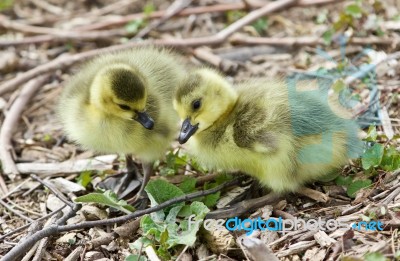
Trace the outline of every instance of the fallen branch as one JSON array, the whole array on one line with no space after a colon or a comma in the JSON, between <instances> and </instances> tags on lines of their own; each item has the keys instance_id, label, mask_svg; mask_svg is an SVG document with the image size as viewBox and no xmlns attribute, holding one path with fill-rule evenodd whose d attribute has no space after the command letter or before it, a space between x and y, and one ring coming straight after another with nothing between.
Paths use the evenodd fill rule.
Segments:
<instances>
[{"instance_id":1,"label":"fallen branch","mask_svg":"<svg viewBox=\"0 0 400 261\"><path fill-rule=\"evenodd\" d=\"M0 14L0 27L16 31L33 34L51 35L66 39L95 39L103 37L110 37L118 35L124 35L128 32L123 29L118 29L103 31L89 31L84 33L77 31L66 31L59 28L54 28L34 26L23 24L13 21L9 20L6 16Z\"/></svg>"},{"instance_id":2,"label":"fallen branch","mask_svg":"<svg viewBox=\"0 0 400 261\"><path fill-rule=\"evenodd\" d=\"M6 238L27 228L33 224L31 223L28 224L20 227L19 227L16 229L5 234L1 236L0 237L0 242ZM48 218L58 213L67 206L65 205L58 209L42 217L35 220L33 221L35 222L39 222Z\"/></svg>"},{"instance_id":3,"label":"fallen branch","mask_svg":"<svg viewBox=\"0 0 400 261\"><path fill-rule=\"evenodd\" d=\"M281 38L267 37L254 37L248 36L234 35L231 39L231 43L235 44L258 45L271 45L295 47L296 46L308 46L325 45L324 40L320 37L309 36L299 37L285 37ZM381 45L390 45L394 47L400 44L400 39L387 38L375 37L364 37L366 38L358 37L353 37L349 39L348 44L361 45L374 45L372 44Z\"/></svg>"},{"instance_id":4,"label":"fallen branch","mask_svg":"<svg viewBox=\"0 0 400 261\"><path fill-rule=\"evenodd\" d=\"M12 213L27 221L32 223L33 221L32 219L26 216L22 213L19 211L18 211L11 207L4 201L0 199L0 205L3 205L3 207Z\"/></svg>"},{"instance_id":5,"label":"fallen branch","mask_svg":"<svg viewBox=\"0 0 400 261\"><path fill-rule=\"evenodd\" d=\"M14 161L12 157L12 153L13 147L11 143L12 135L15 126L20 118L25 106L30 100L37 91L43 84L47 80L50 75L46 74L30 81L25 85L5 116L5 118L0 130L0 159L2 163L2 168L4 173L8 175L11 180L15 179L18 172ZM0 185L5 195L7 192L7 188L3 182L0 182ZM23 84L21 82L17 84ZM0 177L0 181L2 180Z\"/></svg>"},{"instance_id":6,"label":"fallen branch","mask_svg":"<svg viewBox=\"0 0 400 261\"><path fill-rule=\"evenodd\" d=\"M239 216L245 213L249 213L251 211L266 205L275 203L280 200L282 196L275 193L271 193L261 197L242 201L228 208L213 211L208 213L205 218L208 219L218 219L229 218L235 216Z\"/></svg>"},{"instance_id":7,"label":"fallen branch","mask_svg":"<svg viewBox=\"0 0 400 261\"><path fill-rule=\"evenodd\" d=\"M230 25L218 33L212 36L201 37L197 38L179 39L166 39L143 42L131 42L100 49L93 50L73 55L65 55L45 64L38 66L35 68L19 75L13 79L5 82L0 87L0 95L1 95L11 90L20 84L29 80L38 75L67 67L79 61L108 52L128 49L137 46L153 44L151 45L178 47L191 47L203 45L215 45L223 43L225 40L235 32L245 26L263 16L289 6L296 2L296 0L279 0L268 4L263 7L252 12Z\"/></svg>"},{"instance_id":8,"label":"fallen branch","mask_svg":"<svg viewBox=\"0 0 400 261\"><path fill-rule=\"evenodd\" d=\"M169 19L174 16L188 6L193 1L191 0L175 0L165 11L163 15L160 19L152 21L152 22L136 34L134 38L137 39L142 38L148 34L149 32Z\"/></svg>"},{"instance_id":9,"label":"fallen branch","mask_svg":"<svg viewBox=\"0 0 400 261\"><path fill-rule=\"evenodd\" d=\"M240 183L241 178L236 178L235 180L229 181L214 188L189 194L166 201L154 207L143 210L136 211L130 214L115 218L93 221L81 222L83 223L68 225L62 225L71 217L76 213L77 209L72 209L67 213L55 224L35 233L31 236L26 238L11 250L3 257L2 261L11 261L16 260L29 249L38 241L46 237L56 235L68 231L74 230L114 224L125 222L138 217L158 211L175 204L188 201L200 197L213 194L223 189Z\"/></svg>"},{"instance_id":10,"label":"fallen branch","mask_svg":"<svg viewBox=\"0 0 400 261\"><path fill-rule=\"evenodd\" d=\"M233 11L238 10L242 10L250 8L259 8L265 5L265 2L259 1L256 3L245 3L245 1L242 1L238 3L233 3L223 4L208 6L204 6L189 8L187 8L176 14L176 16L187 16L206 13L221 12ZM156 11L147 16L145 13L141 13L133 14L117 18L112 18L108 21L104 21L74 28L74 30L85 31L96 30L109 27L125 24L133 20L139 19L143 19L147 17L151 19L156 18L160 18L165 15L166 9L161 11ZM341 2L344 0L298 0L295 6L325 5Z\"/></svg>"},{"instance_id":11,"label":"fallen branch","mask_svg":"<svg viewBox=\"0 0 400 261\"><path fill-rule=\"evenodd\" d=\"M239 67L237 63L234 62L227 59L224 59L219 56L214 54L210 48L206 47L200 47L193 50L193 53L195 57L212 65L216 67L222 71L227 74L235 73Z\"/></svg>"},{"instance_id":12,"label":"fallen branch","mask_svg":"<svg viewBox=\"0 0 400 261\"><path fill-rule=\"evenodd\" d=\"M241 243L246 250L250 253L253 258L254 261L261 261L265 260L272 261L279 261L279 260L274 254L260 239L256 238L249 237L246 237L242 238Z\"/></svg>"},{"instance_id":13,"label":"fallen branch","mask_svg":"<svg viewBox=\"0 0 400 261\"><path fill-rule=\"evenodd\" d=\"M48 188L56 197L71 208L75 208L75 204L66 199L62 193L51 184L48 182L43 180L36 176L37 175L32 174L31 177L35 180L42 184L43 186Z\"/></svg>"},{"instance_id":14,"label":"fallen branch","mask_svg":"<svg viewBox=\"0 0 400 261\"><path fill-rule=\"evenodd\" d=\"M24 174L36 173L38 175L43 178L61 173L68 174L94 170L101 171L112 169L114 163L117 158L117 155L103 155L94 158L86 159L74 160L70 160L59 163L20 163L16 164L17 169L19 173Z\"/></svg>"}]
</instances>

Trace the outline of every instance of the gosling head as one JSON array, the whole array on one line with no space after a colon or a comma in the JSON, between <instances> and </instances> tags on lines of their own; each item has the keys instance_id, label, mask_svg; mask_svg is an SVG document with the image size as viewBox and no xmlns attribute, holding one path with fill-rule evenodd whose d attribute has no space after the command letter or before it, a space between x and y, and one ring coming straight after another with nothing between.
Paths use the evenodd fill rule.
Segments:
<instances>
[{"instance_id":1,"label":"gosling head","mask_svg":"<svg viewBox=\"0 0 400 261\"><path fill-rule=\"evenodd\" d=\"M105 113L128 120L134 120L138 122L147 129L152 129L154 126L154 121L146 112L147 93L146 80L136 69L124 64L113 64L104 68L97 73L92 83L90 95L90 101L96 108L101 110Z\"/></svg>"},{"instance_id":2,"label":"gosling head","mask_svg":"<svg viewBox=\"0 0 400 261\"><path fill-rule=\"evenodd\" d=\"M205 130L211 126L220 118L231 111L237 100L238 95L229 83L224 79L225 78L213 70L205 68L199 69L189 74L186 81L177 89L173 103L174 108L178 113L183 122L178 141L182 144L186 143L190 137L196 133L199 133Z\"/></svg>"}]
</instances>

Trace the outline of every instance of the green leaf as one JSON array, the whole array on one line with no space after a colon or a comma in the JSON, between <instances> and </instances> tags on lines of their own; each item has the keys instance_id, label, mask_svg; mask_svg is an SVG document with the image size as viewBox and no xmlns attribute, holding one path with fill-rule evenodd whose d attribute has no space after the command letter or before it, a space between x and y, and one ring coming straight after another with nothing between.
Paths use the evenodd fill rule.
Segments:
<instances>
[{"instance_id":1,"label":"green leaf","mask_svg":"<svg viewBox=\"0 0 400 261\"><path fill-rule=\"evenodd\" d=\"M116 194L111 191L106 191L103 193L92 193L79 197L75 199L75 202L82 203L96 203L108 206L129 214L133 212L134 208L125 201L123 200L118 200Z\"/></svg>"},{"instance_id":2,"label":"green leaf","mask_svg":"<svg viewBox=\"0 0 400 261\"><path fill-rule=\"evenodd\" d=\"M332 85L332 87L331 87L335 93L339 93L343 91L345 88L346 90L346 85L344 81L341 79L337 79Z\"/></svg>"},{"instance_id":3,"label":"green leaf","mask_svg":"<svg viewBox=\"0 0 400 261\"><path fill-rule=\"evenodd\" d=\"M396 150L393 146L389 146L391 147L386 148L384 152L384 154L382 160L380 164L381 168L387 171L392 171L396 170L400 168L400 152Z\"/></svg>"},{"instance_id":4,"label":"green leaf","mask_svg":"<svg viewBox=\"0 0 400 261\"><path fill-rule=\"evenodd\" d=\"M220 196L220 192L218 192L216 193L205 196L206 197L202 200L204 204L208 207L214 207L217 203L218 199L219 201Z\"/></svg>"},{"instance_id":5,"label":"green leaf","mask_svg":"<svg viewBox=\"0 0 400 261\"><path fill-rule=\"evenodd\" d=\"M125 261L146 261L148 260L145 256L141 255L140 256L138 255L130 254L132 255L128 255L125 259Z\"/></svg>"},{"instance_id":6,"label":"green leaf","mask_svg":"<svg viewBox=\"0 0 400 261\"><path fill-rule=\"evenodd\" d=\"M332 171L330 172L325 175L318 178L318 181L323 182L328 182L332 181L336 179L340 176L340 172L338 171Z\"/></svg>"},{"instance_id":7,"label":"green leaf","mask_svg":"<svg viewBox=\"0 0 400 261\"><path fill-rule=\"evenodd\" d=\"M267 18L261 18L257 20L252 24L252 25L259 34L261 34L267 30L268 26L268 22Z\"/></svg>"},{"instance_id":8,"label":"green leaf","mask_svg":"<svg viewBox=\"0 0 400 261\"><path fill-rule=\"evenodd\" d=\"M173 247L173 246L182 244L184 245L193 246L197 239L196 235L199 230L203 220L206 215L210 210L201 202L193 202L190 207L192 213L196 217L192 220L197 222L192 222L190 226L188 224L188 219L180 223L179 227L174 223L168 223L167 229L169 234L169 238L165 241L169 248Z\"/></svg>"},{"instance_id":9,"label":"green leaf","mask_svg":"<svg viewBox=\"0 0 400 261\"><path fill-rule=\"evenodd\" d=\"M128 244L130 248L130 249L134 250L135 249L139 251L139 250L143 249L148 246L153 244L153 241L149 239L146 237L139 237L135 242L131 243Z\"/></svg>"},{"instance_id":10,"label":"green leaf","mask_svg":"<svg viewBox=\"0 0 400 261\"><path fill-rule=\"evenodd\" d=\"M322 24L327 21L328 16L328 12L329 13L327 9L323 9L317 14L316 23L318 24Z\"/></svg>"},{"instance_id":11,"label":"green leaf","mask_svg":"<svg viewBox=\"0 0 400 261\"><path fill-rule=\"evenodd\" d=\"M91 178L92 172L90 171L84 171L82 172L81 172L79 176L77 178L77 183L81 185L86 188L88 184L92 181L92 176Z\"/></svg>"},{"instance_id":12,"label":"green leaf","mask_svg":"<svg viewBox=\"0 0 400 261\"><path fill-rule=\"evenodd\" d=\"M347 177L342 176L338 176L335 180L336 184L340 186L344 186L346 187L350 185L353 181L353 178L350 176L345 176Z\"/></svg>"},{"instance_id":13,"label":"green leaf","mask_svg":"<svg viewBox=\"0 0 400 261\"><path fill-rule=\"evenodd\" d=\"M322 36L323 39L326 45L330 45L331 44L334 32L334 31L330 29L330 30L325 31Z\"/></svg>"},{"instance_id":14,"label":"green leaf","mask_svg":"<svg viewBox=\"0 0 400 261\"><path fill-rule=\"evenodd\" d=\"M181 189L174 185L164 180L160 179L155 179L157 180L152 180L146 185L145 190L148 194L152 196L155 201L156 204L160 204L166 201L177 197L182 196L185 194Z\"/></svg>"},{"instance_id":15,"label":"green leaf","mask_svg":"<svg viewBox=\"0 0 400 261\"><path fill-rule=\"evenodd\" d=\"M215 178L216 182L216 185L220 185L226 182L233 180L233 175L226 173L221 173L223 174L219 175ZM216 186L210 186L212 187L207 187L209 188L214 187Z\"/></svg>"},{"instance_id":16,"label":"green leaf","mask_svg":"<svg viewBox=\"0 0 400 261\"><path fill-rule=\"evenodd\" d=\"M376 141L376 140L378 136L376 129L376 126L371 125L368 130L366 139L364 140L369 141Z\"/></svg>"},{"instance_id":17,"label":"green leaf","mask_svg":"<svg viewBox=\"0 0 400 261\"><path fill-rule=\"evenodd\" d=\"M361 18L362 14L362 10L360 6L356 4L350 4L352 5L348 5L345 9L345 13L350 15L354 17L355 18Z\"/></svg>"},{"instance_id":18,"label":"green leaf","mask_svg":"<svg viewBox=\"0 0 400 261\"><path fill-rule=\"evenodd\" d=\"M153 3L148 3L143 7L143 11L146 16L148 16L153 13L156 9Z\"/></svg>"},{"instance_id":19,"label":"green leaf","mask_svg":"<svg viewBox=\"0 0 400 261\"><path fill-rule=\"evenodd\" d=\"M191 209L189 205L184 205L181 209L179 213L178 214L179 217L189 217L192 213Z\"/></svg>"},{"instance_id":20,"label":"green leaf","mask_svg":"<svg viewBox=\"0 0 400 261\"><path fill-rule=\"evenodd\" d=\"M374 253L369 253L364 256L365 260L366 261L386 261L390 259L388 259L382 254L378 252L372 252Z\"/></svg>"},{"instance_id":21,"label":"green leaf","mask_svg":"<svg viewBox=\"0 0 400 261\"><path fill-rule=\"evenodd\" d=\"M158 180L153 180L148 183L145 190L148 194L151 203L151 207L158 205L168 200L184 195L184 192L176 186L166 181L161 179L156 179ZM163 220L165 215L163 214L168 212L171 208L178 205L183 207L184 203L182 202L173 205L164 209L151 214L155 220Z\"/></svg>"},{"instance_id":22,"label":"green leaf","mask_svg":"<svg viewBox=\"0 0 400 261\"><path fill-rule=\"evenodd\" d=\"M234 22L238 20L246 15L246 12L242 11L234 10L230 11L225 12L227 21L229 24Z\"/></svg>"},{"instance_id":23,"label":"green leaf","mask_svg":"<svg viewBox=\"0 0 400 261\"><path fill-rule=\"evenodd\" d=\"M157 241L160 241L162 233L167 230L166 229L167 224L164 222L156 222L152 219L150 215L146 215L144 216L143 216L140 222L140 227L142 228L143 232L144 235L147 236L149 235L154 236Z\"/></svg>"},{"instance_id":24,"label":"green leaf","mask_svg":"<svg viewBox=\"0 0 400 261\"><path fill-rule=\"evenodd\" d=\"M161 168L159 173L163 176L169 176L173 175L177 173L179 169L187 164L188 160L186 155L181 155L180 151L179 150L174 153L173 151L167 152L165 164L166 162L166 167Z\"/></svg>"},{"instance_id":25,"label":"green leaf","mask_svg":"<svg viewBox=\"0 0 400 261\"><path fill-rule=\"evenodd\" d=\"M171 209L168 214L166 218L165 217L165 222L168 223L174 223L176 222L176 218L178 214L182 208L182 206L176 206L172 208Z\"/></svg>"},{"instance_id":26,"label":"green leaf","mask_svg":"<svg viewBox=\"0 0 400 261\"><path fill-rule=\"evenodd\" d=\"M370 148L368 148L362 157L362 165L365 170L369 169L372 167L378 167L380 164L381 163L384 151L384 147L382 144L376 143L375 145Z\"/></svg>"},{"instance_id":27,"label":"green leaf","mask_svg":"<svg viewBox=\"0 0 400 261\"><path fill-rule=\"evenodd\" d=\"M194 201L196 202L192 202L191 206L190 204L190 209L193 214L195 215L197 220L204 219L207 213L210 211L208 207L204 204L201 202Z\"/></svg>"},{"instance_id":28,"label":"green leaf","mask_svg":"<svg viewBox=\"0 0 400 261\"><path fill-rule=\"evenodd\" d=\"M354 198L356 194L360 189L370 186L372 183L372 181L368 179L364 180L359 180L355 181L349 185L347 189L347 193L349 197Z\"/></svg>"},{"instance_id":29,"label":"green leaf","mask_svg":"<svg viewBox=\"0 0 400 261\"><path fill-rule=\"evenodd\" d=\"M125 30L129 33L133 34L137 33L140 27L144 24L144 20L142 19L138 19L127 23L125 26Z\"/></svg>"},{"instance_id":30,"label":"green leaf","mask_svg":"<svg viewBox=\"0 0 400 261\"><path fill-rule=\"evenodd\" d=\"M196 179L192 177L186 176L179 186L179 187L185 194L190 193L195 191L195 188L197 180Z\"/></svg>"},{"instance_id":31,"label":"green leaf","mask_svg":"<svg viewBox=\"0 0 400 261\"><path fill-rule=\"evenodd\" d=\"M11 8L14 2L14 0L1 0L0 3L0 11L1 11Z\"/></svg>"}]
</instances>

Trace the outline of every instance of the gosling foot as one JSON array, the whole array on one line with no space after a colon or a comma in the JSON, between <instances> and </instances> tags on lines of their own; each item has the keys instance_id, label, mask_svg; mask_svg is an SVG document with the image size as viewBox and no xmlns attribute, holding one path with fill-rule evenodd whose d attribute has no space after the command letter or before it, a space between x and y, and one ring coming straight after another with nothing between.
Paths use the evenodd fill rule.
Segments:
<instances>
[{"instance_id":1,"label":"gosling foot","mask_svg":"<svg viewBox=\"0 0 400 261\"><path fill-rule=\"evenodd\" d=\"M116 193L119 199L125 198L131 194L138 189L141 185L142 176L136 164L133 160L131 154L125 155L126 161L126 171L107 177L106 179L99 183L99 187L104 189L111 190Z\"/></svg>"},{"instance_id":2,"label":"gosling foot","mask_svg":"<svg viewBox=\"0 0 400 261\"><path fill-rule=\"evenodd\" d=\"M143 168L143 177L140 188L136 195L132 198L127 201L129 204L133 205L137 208L139 209L143 208L144 201L146 204L148 200L148 199L147 195L144 189L150 179L150 177L154 174L153 165L150 163L144 163L142 164Z\"/></svg>"}]
</instances>

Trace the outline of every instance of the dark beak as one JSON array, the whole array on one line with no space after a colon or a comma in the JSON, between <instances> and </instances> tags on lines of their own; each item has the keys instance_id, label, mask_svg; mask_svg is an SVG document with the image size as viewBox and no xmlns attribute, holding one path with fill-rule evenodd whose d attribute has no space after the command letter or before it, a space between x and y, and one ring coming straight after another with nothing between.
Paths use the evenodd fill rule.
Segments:
<instances>
[{"instance_id":1,"label":"dark beak","mask_svg":"<svg viewBox=\"0 0 400 261\"><path fill-rule=\"evenodd\" d=\"M186 143L191 136L197 131L199 123L193 126L192 124L191 126L190 120L188 117L182 124L182 126L178 140L180 144L182 144Z\"/></svg>"},{"instance_id":2,"label":"dark beak","mask_svg":"<svg viewBox=\"0 0 400 261\"><path fill-rule=\"evenodd\" d=\"M140 123L143 127L150 130L153 129L154 125L154 120L145 112L136 112L136 117L133 119Z\"/></svg>"}]
</instances>

